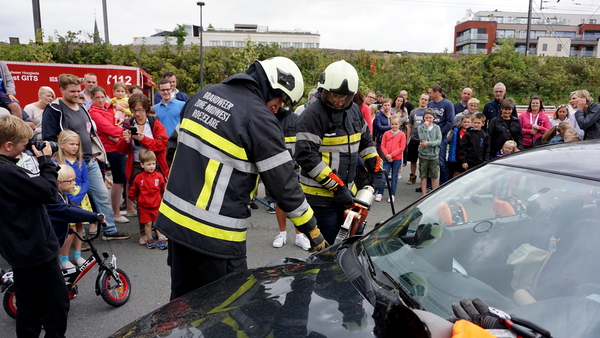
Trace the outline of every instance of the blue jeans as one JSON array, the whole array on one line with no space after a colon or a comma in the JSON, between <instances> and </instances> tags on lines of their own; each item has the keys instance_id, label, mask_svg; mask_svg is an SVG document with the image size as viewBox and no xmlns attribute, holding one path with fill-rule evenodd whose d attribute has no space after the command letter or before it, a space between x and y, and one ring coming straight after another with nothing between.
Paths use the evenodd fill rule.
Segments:
<instances>
[{"instance_id":1,"label":"blue jeans","mask_svg":"<svg viewBox=\"0 0 600 338\"><path fill-rule=\"evenodd\" d=\"M86 163L88 171L88 177L89 181L88 194L93 201L96 211L105 215L106 227L102 229L105 234L111 235L117 232L117 229L114 222L113 212L111 207L109 194L102 175L97 161L90 161Z\"/></svg>"},{"instance_id":2,"label":"blue jeans","mask_svg":"<svg viewBox=\"0 0 600 338\"><path fill-rule=\"evenodd\" d=\"M446 161L447 155L447 141L446 137L443 137L439 147L440 147L439 158L439 168L440 166L439 184L441 185L448 181L449 179L449 171L448 166Z\"/></svg>"},{"instance_id":3,"label":"blue jeans","mask_svg":"<svg viewBox=\"0 0 600 338\"><path fill-rule=\"evenodd\" d=\"M401 168L402 163L402 159L398 160L395 160L391 162L384 160L383 167L388 177L391 173L391 196L395 196L396 191L398 182L398 174ZM379 189L378 193L383 195L385 189L387 185L385 184ZM386 181L384 177L384 184Z\"/></svg>"},{"instance_id":4,"label":"blue jeans","mask_svg":"<svg viewBox=\"0 0 600 338\"><path fill-rule=\"evenodd\" d=\"M340 228L344 220L343 215L344 209L342 209L331 207L321 207L313 206L312 208L317 221L317 225L320 229L321 233L327 242L331 245L334 243Z\"/></svg>"}]
</instances>

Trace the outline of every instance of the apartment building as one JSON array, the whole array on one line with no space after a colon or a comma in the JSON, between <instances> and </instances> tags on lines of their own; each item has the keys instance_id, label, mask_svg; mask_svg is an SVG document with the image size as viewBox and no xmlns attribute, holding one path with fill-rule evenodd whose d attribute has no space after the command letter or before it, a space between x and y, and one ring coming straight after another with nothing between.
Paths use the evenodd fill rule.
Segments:
<instances>
[{"instance_id":1,"label":"apartment building","mask_svg":"<svg viewBox=\"0 0 600 338\"><path fill-rule=\"evenodd\" d=\"M598 42L600 35L600 15L545 13L537 13L533 12L531 21L529 55L543 55L567 57L572 56L600 58ZM504 37L514 37L516 41L516 50L525 54L527 31L527 22L528 12L480 11L458 21L455 27L455 34L454 53L487 54L492 52L494 43L498 43Z\"/></svg>"},{"instance_id":2,"label":"apartment building","mask_svg":"<svg viewBox=\"0 0 600 338\"><path fill-rule=\"evenodd\" d=\"M320 42L320 33L297 30L289 31L275 30L271 30L266 26L260 26L253 24L235 24L233 29L217 28L210 26L201 33L204 40L203 46L245 47L248 37L254 42L260 44L278 44L282 47L286 48L290 47L299 48L319 48ZM172 45L176 44L176 39L173 35L172 31L158 31L157 33L148 37L134 37L133 45L161 45L166 37ZM200 44L199 26L187 24L182 25L187 33L184 44Z\"/></svg>"}]
</instances>

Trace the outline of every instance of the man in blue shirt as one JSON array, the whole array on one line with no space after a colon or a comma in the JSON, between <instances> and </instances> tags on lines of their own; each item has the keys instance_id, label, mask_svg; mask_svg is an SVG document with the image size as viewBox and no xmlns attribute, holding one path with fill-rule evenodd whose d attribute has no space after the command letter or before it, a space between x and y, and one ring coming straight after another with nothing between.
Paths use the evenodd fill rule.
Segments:
<instances>
[{"instance_id":1,"label":"man in blue shirt","mask_svg":"<svg viewBox=\"0 0 600 338\"><path fill-rule=\"evenodd\" d=\"M180 113L185 103L176 99L171 96L171 84L169 80L162 78L159 83L158 86L162 99L159 103L153 106L153 107L156 112L156 116L164 126L169 136L170 136L180 122Z\"/></svg>"},{"instance_id":2,"label":"man in blue shirt","mask_svg":"<svg viewBox=\"0 0 600 338\"><path fill-rule=\"evenodd\" d=\"M448 100L440 85L434 84L428 89L429 96L431 100L428 105L428 108L431 108L435 116L434 123L440 127L442 134L442 141L440 144L439 160L440 172L439 184L442 185L449 179L449 173L446 161L447 149L447 140L446 136L448 132L452 127L455 115L454 106L451 101Z\"/></svg>"},{"instance_id":3,"label":"man in blue shirt","mask_svg":"<svg viewBox=\"0 0 600 338\"><path fill-rule=\"evenodd\" d=\"M173 72L169 71L168 71L163 74L163 79L167 79L170 82L171 86L171 97L174 99L185 102L189 99L188 95L182 92L177 89L177 81L176 76ZM162 100L162 96L161 93L156 93L154 97L154 103L157 104Z\"/></svg>"}]
</instances>

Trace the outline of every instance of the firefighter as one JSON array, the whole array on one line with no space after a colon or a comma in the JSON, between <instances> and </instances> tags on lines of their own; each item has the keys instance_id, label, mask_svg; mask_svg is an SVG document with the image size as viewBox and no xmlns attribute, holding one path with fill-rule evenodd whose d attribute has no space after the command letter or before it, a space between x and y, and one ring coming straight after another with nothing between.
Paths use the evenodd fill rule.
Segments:
<instances>
[{"instance_id":1,"label":"firefighter","mask_svg":"<svg viewBox=\"0 0 600 338\"><path fill-rule=\"evenodd\" d=\"M373 175L375 189L382 185L381 166L382 161L378 155L365 120L360 109L353 101L353 96L357 92L359 84L358 75L354 67L345 61L341 60L330 64L320 76L314 102L306 108L296 123L296 147L295 158L301 168L300 183L310 205L313 209L320 228L326 241L333 243L343 221L343 211L353 203L353 194L357 191L354 182L356 174L356 165L358 157L362 158L368 171Z\"/></svg>"},{"instance_id":2,"label":"firefighter","mask_svg":"<svg viewBox=\"0 0 600 338\"><path fill-rule=\"evenodd\" d=\"M302 97L304 88L302 74L294 62L284 57L276 57L261 61L255 61L244 74L237 74L218 84L207 87L190 98L182 110L170 177L155 226L170 239L168 263L171 268L171 300L232 272L246 269L246 242L247 218L251 215L247 206L256 189L259 174L266 188L299 231L308 236L313 252L329 246L320 233L317 223L294 174L293 161L285 146L282 130L275 116L269 109L285 105L291 107Z\"/></svg>"}]
</instances>

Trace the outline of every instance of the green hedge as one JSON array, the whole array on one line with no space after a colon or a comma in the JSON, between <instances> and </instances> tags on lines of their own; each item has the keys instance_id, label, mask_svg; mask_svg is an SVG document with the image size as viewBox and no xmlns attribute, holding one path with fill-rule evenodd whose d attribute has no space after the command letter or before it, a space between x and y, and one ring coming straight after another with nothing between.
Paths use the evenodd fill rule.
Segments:
<instances>
[{"instance_id":1,"label":"green hedge","mask_svg":"<svg viewBox=\"0 0 600 338\"><path fill-rule=\"evenodd\" d=\"M470 86L483 104L493 98L492 89L496 82L506 83L509 97L513 97L519 104L527 104L531 95L541 95L546 105L557 105L568 101L569 92L579 89L588 89L594 96L600 92L600 62L597 58L526 56L514 51L514 41L508 41L498 47L495 52L488 55L460 55L447 53L429 54L393 54L364 51L282 48L278 46L260 45L248 40L245 48L204 47L204 64L205 84L217 83L234 74L244 71L252 61L279 55L288 57L296 62L302 71L305 81L305 93L315 86L320 73L332 62L344 59L355 66L360 76L360 87L362 91L371 90L392 98L402 89L407 90L413 103L417 101L419 93L426 92L429 86L436 83L442 85L450 100L454 102L459 101L462 88ZM70 32L65 36L56 35L43 44L0 45L1 59L15 61L48 62L79 64L114 64L140 67L157 79L166 71L174 71L178 77L178 87L183 91L191 94L199 90L199 46L170 45L165 41L161 46L145 46L97 44L91 43L91 37L83 38L80 32Z\"/></svg>"}]
</instances>

